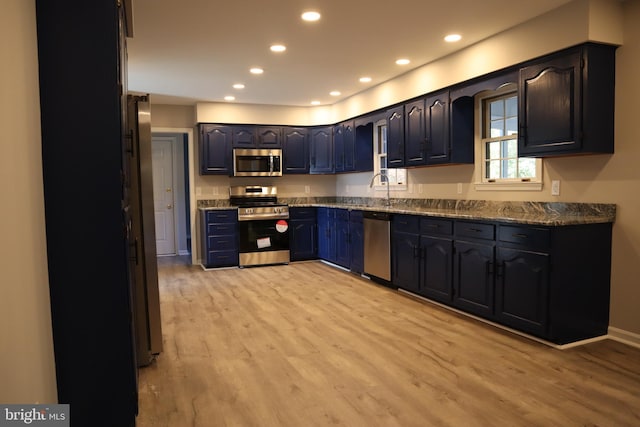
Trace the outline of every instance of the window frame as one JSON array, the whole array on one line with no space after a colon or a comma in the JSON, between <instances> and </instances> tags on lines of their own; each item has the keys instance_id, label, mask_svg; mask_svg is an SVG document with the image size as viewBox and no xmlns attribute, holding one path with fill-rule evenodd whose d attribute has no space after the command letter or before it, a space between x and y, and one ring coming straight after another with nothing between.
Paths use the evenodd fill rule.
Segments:
<instances>
[{"instance_id":1,"label":"window frame","mask_svg":"<svg viewBox=\"0 0 640 427\"><path fill-rule=\"evenodd\" d=\"M475 150L475 157L474 161L476 168L475 189L479 191L542 191L543 185L543 162L541 158L536 158L536 178L498 178L500 179L487 178L486 171L486 143L493 138L485 138L483 133L488 119L485 112L485 105L487 100L508 96L512 94L517 95L517 86L514 84L507 84L495 90L491 90L480 92L474 97L475 107L475 124L474 128ZM517 138L517 134L512 136Z\"/></svg>"},{"instance_id":2,"label":"window frame","mask_svg":"<svg viewBox=\"0 0 640 427\"><path fill-rule=\"evenodd\" d=\"M374 165L373 176L375 177L373 189L377 191L387 191L387 181L382 180L382 178L379 174L384 172L382 170L390 172L389 177L395 181L389 185L389 190L399 191L403 191L407 190L407 178L408 176L406 168L381 168L381 159L387 157L387 153L380 153L378 148L380 145L379 135L381 126L387 127L387 123L386 118L373 123L374 128L373 133L373 157ZM398 175L403 178L404 178L401 183L396 183ZM391 177L392 174L396 177Z\"/></svg>"}]
</instances>

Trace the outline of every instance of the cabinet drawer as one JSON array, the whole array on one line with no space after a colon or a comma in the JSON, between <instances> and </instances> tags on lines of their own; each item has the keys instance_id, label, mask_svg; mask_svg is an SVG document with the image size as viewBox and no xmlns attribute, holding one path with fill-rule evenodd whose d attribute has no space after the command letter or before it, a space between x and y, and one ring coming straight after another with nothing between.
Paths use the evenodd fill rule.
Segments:
<instances>
[{"instance_id":1,"label":"cabinet drawer","mask_svg":"<svg viewBox=\"0 0 640 427\"><path fill-rule=\"evenodd\" d=\"M422 218L420 221L420 234L427 234L450 235L453 233L453 222L452 220L436 218Z\"/></svg>"},{"instance_id":2,"label":"cabinet drawer","mask_svg":"<svg viewBox=\"0 0 640 427\"><path fill-rule=\"evenodd\" d=\"M290 208L289 212L290 216L290 219L315 219L317 214L316 208L311 207L307 208L301 207L303 208Z\"/></svg>"},{"instance_id":3,"label":"cabinet drawer","mask_svg":"<svg viewBox=\"0 0 640 427\"><path fill-rule=\"evenodd\" d=\"M227 250L237 250L237 244L236 237L233 235L221 236L210 236L207 238L208 242L208 249L218 251Z\"/></svg>"},{"instance_id":4,"label":"cabinet drawer","mask_svg":"<svg viewBox=\"0 0 640 427\"><path fill-rule=\"evenodd\" d=\"M498 229L498 240L501 242L507 242L533 248L546 248L549 246L550 238L550 230L545 228L541 228L517 226L500 225Z\"/></svg>"},{"instance_id":5,"label":"cabinet drawer","mask_svg":"<svg viewBox=\"0 0 640 427\"><path fill-rule=\"evenodd\" d=\"M208 223L232 223L237 221L237 210L214 210L206 211L206 219Z\"/></svg>"},{"instance_id":6,"label":"cabinet drawer","mask_svg":"<svg viewBox=\"0 0 640 427\"><path fill-rule=\"evenodd\" d=\"M495 237L495 226L491 224L470 222L456 221L455 226L455 231L456 237L465 237L477 239L482 239L493 240Z\"/></svg>"},{"instance_id":7,"label":"cabinet drawer","mask_svg":"<svg viewBox=\"0 0 640 427\"><path fill-rule=\"evenodd\" d=\"M209 251L207 255L207 266L212 267L233 266L237 266L239 263L238 251Z\"/></svg>"},{"instance_id":8,"label":"cabinet drawer","mask_svg":"<svg viewBox=\"0 0 640 427\"><path fill-rule=\"evenodd\" d=\"M392 218L393 231L416 233L416 235L419 231L420 223L420 217L413 215L406 215L403 214L399 215L394 215Z\"/></svg>"},{"instance_id":9,"label":"cabinet drawer","mask_svg":"<svg viewBox=\"0 0 640 427\"><path fill-rule=\"evenodd\" d=\"M216 223L214 224L207 224L207 236L222 235L235 235L236 231L236 223Z\"/></svg>"}]
</instances>

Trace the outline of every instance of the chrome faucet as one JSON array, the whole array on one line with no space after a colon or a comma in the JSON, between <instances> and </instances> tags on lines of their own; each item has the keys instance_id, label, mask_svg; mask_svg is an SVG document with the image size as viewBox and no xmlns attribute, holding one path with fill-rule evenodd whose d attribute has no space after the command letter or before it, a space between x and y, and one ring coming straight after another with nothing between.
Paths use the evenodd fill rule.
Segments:
<instances>
[{"instance_id":1,"label":"chrome faucet","mask_svg":"<svg viewBox=\"0 0 640 427\"><path fill-rule=\"evenodd\" d=\"M382 172L374 174L370 182L369 187L372 188L375 182L375 178L379 176L380 176L382 183L382 178L387 181L386 182L387 195L386 198L386 205L387 207L391 206L390 199L390 183L389 178L386 173L387 172Z\"/></svg>"}]
</instances>

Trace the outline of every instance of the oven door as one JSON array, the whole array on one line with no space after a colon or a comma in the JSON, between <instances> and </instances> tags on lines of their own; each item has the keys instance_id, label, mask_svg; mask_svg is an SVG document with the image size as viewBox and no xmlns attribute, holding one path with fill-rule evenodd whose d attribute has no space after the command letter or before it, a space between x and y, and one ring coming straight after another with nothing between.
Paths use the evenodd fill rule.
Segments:
<instances>
[{"instance_id":1,"label":"oven door","mask_svg":"<svg viewBox=\"0 0 640 427\"><path fill-rule=\"evenodd\" d=\"M290 259L289 242L289 219L257 219L251 220L239 221L239 262L240 266L262 265L274 264L289 263Z\"/></svg>"}]
</instances>

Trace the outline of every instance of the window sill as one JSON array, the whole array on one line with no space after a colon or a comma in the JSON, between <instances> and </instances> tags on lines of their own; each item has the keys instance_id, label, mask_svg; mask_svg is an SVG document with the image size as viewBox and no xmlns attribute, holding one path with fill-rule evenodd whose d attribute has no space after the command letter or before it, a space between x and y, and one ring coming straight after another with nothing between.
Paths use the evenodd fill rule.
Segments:
<instances>
[{"instance_id":1,"label":"window sill","mask_svg":"<svg viewBox=\"0 0 640 427\"><path fill-rule=\"evenodd\" d=\"M475 189L478 191L542 191L543 186L543 182L498 182L486 183L475 183Z\"/></svg>"}]
</instances>

